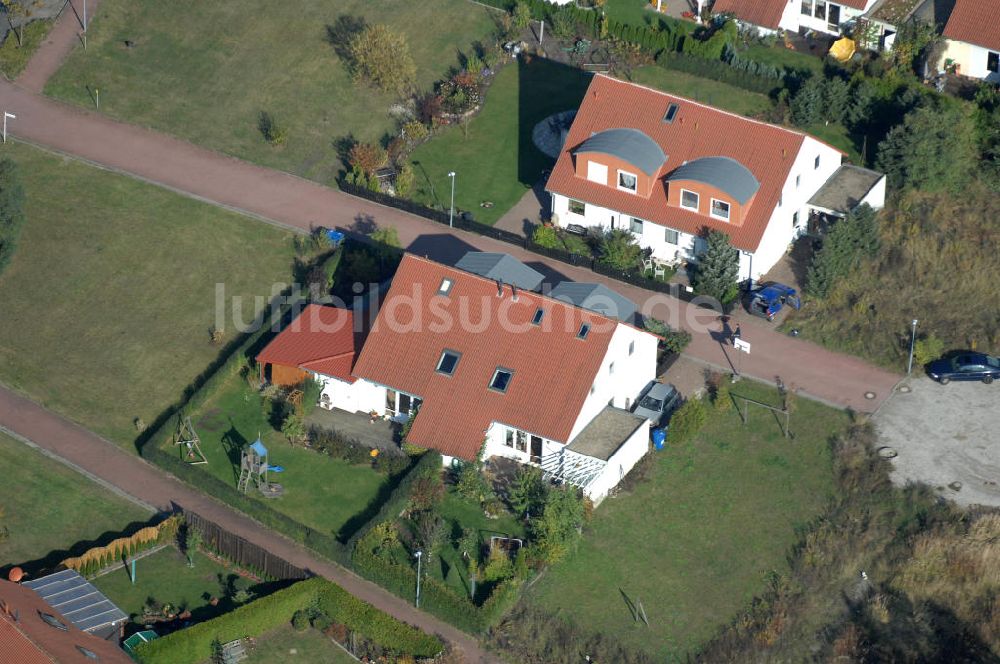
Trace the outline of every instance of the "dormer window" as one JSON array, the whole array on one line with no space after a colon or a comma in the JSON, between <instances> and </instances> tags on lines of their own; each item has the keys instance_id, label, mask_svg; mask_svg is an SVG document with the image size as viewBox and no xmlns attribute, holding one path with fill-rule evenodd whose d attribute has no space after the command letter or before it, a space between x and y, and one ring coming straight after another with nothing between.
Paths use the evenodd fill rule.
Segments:
<instances>
[{"instance_id":1,"label":"dormer window","mask_svg":"<svg viewBox=\"0 0 1000 664\"><path fill-rule=\"evenodd\" d=\"M674 120L680 107L675 103L670 103L663 118L663 123L671 124Z\"/></svg>"},{"instance_id":2,"label":"dormer window","mask_svg":"<svg viewBox=\"0 0 1000 664\"><path fill-rule=\"evenodd\" d=\"M618 188L632 193L636 193L637 183L637 176L634 174L619 170L618 173Z\"/></svg>"},{"instance_id":3,"label":"dormer window","mask_svg":"<svg viewBox=\"0 0 1000 664\"><path fill-rule=\"evenodd\" d=\"M698 193L682 189L680 203L683 208L695 211L699 210L700 197Z\"/></svg>"},{"instance_id":4,"label":"dormer window","mask_svg":"<svg viewBox=\"0 0 1000 664\"><path fill-rule=\"evenodd\" d=\"M498 367L495 372L490 382L490 389L503 393L506 392L512 378L513 370Z\"/></svg>"},{"instance_id":5,"label":"dormer window","mask_svg":"<svg viewBox=\"0 0 1000 664\"><path fill-rule=\"evenodd\" d=\"M456 351L448 350L447 349L443 351L438 363L436 370L437 372L451 377L454 373L461 356L461 354Z\"/></svg>"},{"instance_id":6,"label":"dormer window","mask_svg":"<svg viewBox=\"0 0 1000 664\"><path fill-rule=\"evenodd\" d=\"M540 325L544 316L544 311L542 308L538 308L534 314L532 320L532 325Z\"/></svg>"},{"instance_id":7,"label":"dormer window","mask_svg":"<svg viewBox=\"0 0 1000 664\"><path fill-rule=\"evenodd\" d=\"M711 202L711 209L710 213L712 217L723 220L728 221L730 217L730 203L713 198Z\"/></svg>"},{"instance_id":8,"label":"dormer window","mask_svg":"<svg viewBox=\"0 0 1000 664\"><path fill-rule=\"evenodd\" d=\"M578 333L577 338L582 340L586 339L589 333L590 329L590 325L585 323L581 325Z\"/></svg>"},{"instance_id":9,"label":"dormer window","mask_svg":"<svg viewBox=\"0 0 1000 664\"><path fill-rule=\"evenodd\" d=\"M438 294L447 295L450 291L454 282L450 279L444 278L441 282L438 290Z\"/></svg>"}]
</instances>

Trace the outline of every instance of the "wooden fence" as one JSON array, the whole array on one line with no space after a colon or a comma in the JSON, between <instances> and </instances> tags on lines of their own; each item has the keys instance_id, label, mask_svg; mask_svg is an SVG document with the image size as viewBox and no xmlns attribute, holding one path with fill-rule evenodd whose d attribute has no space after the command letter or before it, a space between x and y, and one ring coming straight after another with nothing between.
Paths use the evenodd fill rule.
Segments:
<instances>
[{"instance_id":1,"label":"wooden fence","mask_svg":"<svg viewBox=\"0 0 1000 664\"><path fill-rule=\"evenodd\" d=\"M296 580L306 578L310 575L300 568L235 534L228 531L217 524L191 511L185 511L184 515L189 528L194 528L201 533L205 546L212 549L239 566L259 572L266 578L277 580Z\"/></svg>"}]
</instances>

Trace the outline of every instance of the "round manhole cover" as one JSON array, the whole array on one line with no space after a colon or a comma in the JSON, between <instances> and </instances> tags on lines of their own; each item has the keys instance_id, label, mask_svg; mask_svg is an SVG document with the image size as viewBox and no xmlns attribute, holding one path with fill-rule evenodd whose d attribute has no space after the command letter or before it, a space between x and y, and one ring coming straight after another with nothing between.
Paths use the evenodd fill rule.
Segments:
<instances>
[{"instance_id":1,"label":"round manhole cover","mask_svg":"<svg viewBox=\"0 0 1000 664\"><path fill-rule=\"evenodd\" d=\"M962 487L962 483L958 481L954 481L948 485L949 488L954 491L960 491Z\"/></svg>"},{"instance_id":2,"label":"round manhole cover","mask_svg":"<svg viewBox=\"0 0 1000 664\"><path fill-rule=\"evenodd\" d=\"M883 446L879 448L878 447L877 452L880 457L887 459L891 459L897 457L898 453L894 448L887 446Z\"/></svg>"},{"instance_id":3,"label":"round manhole cover","mask_svg":"<svg viewBox=\"0 0 1000 664\"><path fill-rule=\"evenodd\" d=\"M876 395L876 393L871 391L868 391L864 393L864 397L869 400L871 400L875 399Z\"/></svg>"},{"instance_id":4,"label":"round manhole cover","mask_svg":"<svg viewBox=\"0 0 1000 664\"><path fill-rule=\"evenodd\" d=\"M904 393L910 393L911 391L911 387L907 385L901 385L899 388L899 392Z\"/></svg>"}]
</instances>

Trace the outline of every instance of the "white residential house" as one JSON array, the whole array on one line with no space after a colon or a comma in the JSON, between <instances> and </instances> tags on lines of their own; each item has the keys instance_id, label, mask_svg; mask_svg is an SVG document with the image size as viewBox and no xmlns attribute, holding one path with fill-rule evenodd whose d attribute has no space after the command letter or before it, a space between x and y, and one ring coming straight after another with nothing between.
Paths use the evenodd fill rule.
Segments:
<instances>
[{"instance_id":1,"label":"white residential house","mask_svg":"<svg viewBox=\"0 0 1000 664\"><path fill-rule=\"evenodd\" d=\"M873 7L877 0L839 0L835 2L828 0L716 0L712 9L713 14L733 16L743 29L754 29L761 35L773 34L780 30L795 32L808 30L835 35L843 34L857 19Z\"/></svg>"},{"instance_id":2,"label":"white residential house","mask_svg":"<svg viewBox=\"0 0 1000 664\"><path fill-rule=\"evenodd\" d=\"M1000 84L1000 0L956 0L943 31L946 47L939 65L943 69L955 64L960 75Z\"/></svg>"},{"instance_id":3,"label":"white residential house","mask_svg":"<svg viewBox=\"0 0 1000 664\"><path fill-rule=\"evenodd\" d=\"M693 101L597 74L589 87L546 186L552 197L552 219L560 226L627 230L662 263L696 262L706 246L703 238L710 229L725 232L740 253L739 277L757 279L775 265L799 235L806 232L814 207L809 203L841 169L844 153L802 132L753 120ZM857 206L862 200L877 209L884 205L884 182L880 185L866 184L863 191L845 191L840 198ZM839 182L840 190L851 183Z\"/></svg>"},{"instance_id":4,"label":"white residential house","mask_svg":"<svg viewBox=\"0 0 1000 664\"><path fill-rule=\"evenodd\" d=\"M511 257L494 254L471 254L460 262L468 271L406 254L368 334L363 334L350 311L311 304L257 356L268 380L294 386L310 375L324 384L320 405L326 408L375 414L403 421L413 417L407 440L441 452L446 464L501 456L541 467L549 477L580 487L591 499L599 502L649 449L650 423L630 413L638 396L655 378L657 337L633 325L635 305L603 287L560 284L550 297L517 285L538 286L537 274Z\"/></svg>"}]
</instances>

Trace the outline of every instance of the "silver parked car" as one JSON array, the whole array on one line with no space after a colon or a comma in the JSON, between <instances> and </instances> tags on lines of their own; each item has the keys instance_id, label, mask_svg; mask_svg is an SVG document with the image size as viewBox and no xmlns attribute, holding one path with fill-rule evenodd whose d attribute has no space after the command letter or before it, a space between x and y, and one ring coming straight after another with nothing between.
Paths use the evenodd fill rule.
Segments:
<instances>
[{"instance_id":1,"label":"silver parked car","mask_svg":"<svg viewBox=\"0 0 1000 664\"><path fill-rule=\"evenodd\" d=\"M653 382L644 389L633 410L634 414L650 420L652 426L657 427L665 425L674 411L680 404L681 399L678 391L672 384L666 383Z\"/></svg>"}]
</instances>

